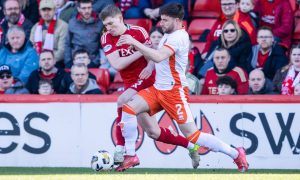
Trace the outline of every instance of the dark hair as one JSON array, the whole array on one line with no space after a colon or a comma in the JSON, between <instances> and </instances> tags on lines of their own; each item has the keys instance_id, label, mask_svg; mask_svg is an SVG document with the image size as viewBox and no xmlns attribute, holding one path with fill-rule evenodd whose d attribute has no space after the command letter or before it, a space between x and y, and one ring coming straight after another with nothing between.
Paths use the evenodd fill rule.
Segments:
<instances>
[{"instance_id":1,"label":"dark hair","mask_svg":"<svg viewBox=\"0 0 300 180\"><path fill-rule=\"evenodd\" d=\"M80 7L81 3L92 3L94 1L92 0L78 0L78 5L77 3L78 7Z\"/></svg>"},{"instance_id":2,"label":"dark hair","mask_svg":"<svg viewBox=\"0 0 300 180\"><path fill-rule=\"evenodd\" d=\"M44 49L43 49L40 54L41 55L43 53L50 53L54 59L54 52L52 50Z\"/></svg>"},{"instance_id":3,"label":"dark hair","mask_svg":"<svg viewBox=\"0 0 300 180\"><path fill-rule=\"evenodd\" d=\"M267 26L262 26L258 28L257 33L262 30L266 30L271 32L273 34L272 28L271 28Z\"/></svg>"},{"instance_id":4,"label":"dark hair","mask_svg":"<svg viewBox=\"0 0 300 180\"><path fill-rule=\"evenodd\" d=\"M153 26L155 27L152 27L149 33L150 36L153 32L157 31L163 35L164 34L163 31L161 27Z\"/></svg>"},{"instance_id":5,"label":"dark hair","mask_svg":"<svg viewBox=\"0 0 300 180\"><path fill-rule=\"evenodd\" d=\"M184 6L178 3L169 3L165 5L160 8L159 13L160 16L163 15L169 16L173 18L178 18L182 20L184 16Z\"/></svg>"},{"instance_id":6,"label":"dark hair","mask_svg":"<svg viewBox=\"0 0 300 180\"><path fill-rule=\"evenodd\" d=\"M237 88L237 83L234 79L229 76L222 76L218 78L216 82L217 86L224 84L227 85L231 86L231 88L235 90L235 93Z\"/></svg>"},{"instance_id":7,"label":"dark hair","mask_svg":"<svg viewBox=\"0 0 300 180\"><path fill-rule=\"evenodd\" d=\"M52 80L48 79L40 79L39 82L39 87L44 84L49 84L53 90L53 84Z\"/></svg>"},{"instance_id":8,"label":"dark hair","mask_svg":"<svg viewBox=\"0 0 300 180\"><path fill-rule=\"evenodd\" d=\"M216 51L220 51L218 52L222 51L226 51L229 56L230 56L230 54L228 50L228 49L222 47L218 47L214 50Z\"/></svg>"},{"instance_id":9,"label":"dark hair","mask_svg":"<svg viewBox=\"0 0 300 180\"><path fill-rule=\"evenodd\" d=\"M115 17L117 15L122 15L122 13L120 9L114 5L110 5L106 6L100 13L99 16L102 21L103 21L108 17Z\"/></svg>"},{"instance_id":10,"label":"dark hair","mask_svg":"<svg viewBox=\"0 0 300 180\"><path fill-rule=\"evenodd\" d=\"M73 59L74 62L75 56L77 56L79 54L87 54L89 57L89 54L87 50L85 49L76 49L78 50L74 50L76 51L74 52L72 57Z\"/></svg>"}]
</instances>

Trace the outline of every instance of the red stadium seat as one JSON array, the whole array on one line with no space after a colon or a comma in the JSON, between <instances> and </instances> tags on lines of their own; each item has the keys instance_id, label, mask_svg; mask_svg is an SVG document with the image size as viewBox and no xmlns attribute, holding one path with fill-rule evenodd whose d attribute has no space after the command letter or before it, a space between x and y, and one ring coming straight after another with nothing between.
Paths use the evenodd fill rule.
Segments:
<instances>
[{"instance_id":1,"label":"red stadium seat","mask_svg":"<svg viewBox=\"0 0 300 180\"><path fill-rule=\"evenodd\" d=\"M295 12L297 8L296 7L296 0L289 0L292 8L293 12Z\"/></svg>"},{"instance_id":2,"label":"red stadium seat","mask_svg":"<svg viewBox=\"0 0 300 180\"><path fill-rule=\"evenodd\" d=\"M193 42L193 45L198 48L199 51L202 52L205 46L205 43L203 42Z\"/></svg>"},{"instance_id":3,"label":"red stadium seat","mask_svg":"<svg viewBox=\"0 0 300 180\"><path fill-rule=\"evenodd\" d=\"M119 72L118 71L115 75L114 80L110 85L108 89L108 93L111 94L121 94L116 92L122 88L124 88L124 85L123 80Z\"/></svg>"},{"instance_id":4,"label":"red stadium seat","mask_svg":"<svg viewBox=\"0 0 300 180\"><path fill-rule=\"evenodd\" d=\"M151 29L152 27L152 21L149 19L126 19L124 20L126 24L131 24L143 27L148 33Z\"/></svg>"},{"instance_id":5,"label":"red stadium seat","mask_svg":"<svg viewBox=\"0 0 300 180\"><path fill-rule=\"evenodd\" d=\"M89 72L90 72L96 76L96 79L97 83L102 91L104 92L102 93L107 93L108 88L110 84L110 75L108 70L107 69L91 68L90 67Z\"/></svg>"},{"instance_id":6,"label":"red stadium seat","mask_svg":"<svg viewBox=\"0 0 300 180\"><path fill-rule=\"evenodd\" d=\"M188 32L191 36L193 41L194 40L198 40L202 33L206 30L210 30L216 21L216 19L194 19L190 24L188 30Z\"/></svg>"},{"instance_id":7,"label":"red stadium seat","mask_svg":"<svg viewBox=\"0 0 300 180\"><path fill-rule=\"evenodd\" d=\"M221 10L220 1L218 0L196 0L194 7L191 13L192 18L193 17L210 18L216 18L220 16L221 14Z\"/></svg>"}]
</instances>

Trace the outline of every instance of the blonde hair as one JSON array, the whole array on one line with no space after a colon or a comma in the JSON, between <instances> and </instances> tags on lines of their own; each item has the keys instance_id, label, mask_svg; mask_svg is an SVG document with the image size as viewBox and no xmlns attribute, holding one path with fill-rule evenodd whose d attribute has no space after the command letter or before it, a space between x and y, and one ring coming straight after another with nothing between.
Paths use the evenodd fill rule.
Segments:
<instances>
[{"instance_id":1,"label":"blonde hair","mask_svg":"<svg viewBox=\"0 0 300 180\"><path fill-rule=\"evenodd\" d=\"M227 48L227 49L234 45L238 42L242 35L242 31L239 25L238 25L236 21L232 20L227 20L224 24L222 28L221 40L222 42L222 47ZM224 28L229 25L232 24L234 27L237 33L236 39L229 45L227 41L225 40L224 35Z\"/></svg>"}]
</instances>

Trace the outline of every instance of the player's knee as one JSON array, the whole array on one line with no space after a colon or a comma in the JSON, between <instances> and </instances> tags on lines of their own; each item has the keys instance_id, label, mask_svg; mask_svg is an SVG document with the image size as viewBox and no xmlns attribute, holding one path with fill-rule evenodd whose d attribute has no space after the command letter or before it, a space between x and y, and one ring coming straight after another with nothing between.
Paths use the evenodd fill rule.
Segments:
<instances>
[{"instance_id":1,"label":"player's knee","mask_svg":"<svg viewBox=\"0 0 300 180\"><path fill-rule=\"evenodd\" d=\"M117 103L119 107L123 106L126 102L127 104L127 98L124 96L120 95L117 100Z\"/></svg>"}]
</instances>

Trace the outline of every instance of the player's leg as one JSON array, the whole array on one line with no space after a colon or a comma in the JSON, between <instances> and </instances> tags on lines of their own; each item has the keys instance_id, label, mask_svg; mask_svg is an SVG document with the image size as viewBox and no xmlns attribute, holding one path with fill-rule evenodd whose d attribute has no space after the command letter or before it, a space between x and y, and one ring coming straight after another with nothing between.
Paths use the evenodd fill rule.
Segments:
<instances>
[{"instance_id":1,"label":"player's leg","mask_svg":"<svg viewBox=\"0 0 300 180\"><path fill-rule=\"evenodd\" d=\"M237 164L240 171L247 170L248 166L244 150L242 148L236 149L233 148L216 137L210 134L205 133L198 130L195 124L194 118L190 109L189 105L187 101L187 89L182 88L178 88L173 90L169 92L162 92L163 97L164 97L161 103L164 109L169 113L172 118L176 120L182 133L193 143L202 146L206 147L210 149L215 152L221 152L228 155L235 160ZM168 97L172 97L172 101L171 98Z\"/></svg>"},{"instance_id":2,"label":"player's leg","mask_svg":"<svg viewBox=\"0 0 300 180\"><path fill-rule=\"evenodd\" d=\"M125 149L124 150L125 141L121 131L120 125L122 114L122 106L130 100L137 92L137 91L131 88L130 88L126 90L118 97L117 102L118 112L118 116L116 120L116 125L115 134L117 142L116 141L116 146L114 154L114 162L115 164L119 164L123 162L124 161L124 157Z\"/></svg>"},{"instance_id":3,"label":"player's leg","mask_svg":"<svg viewBox=\"0 0 300 180\"><path fill-rule=\"evenodd\" d=\"M198 153L199 146L192 143L186 138L171 130L167 128L159 127L159 126L154 116L151 116L147 113L142 113L138 115L138 122L139 124L147 134L149 137L157 141L163 142L169 144L178 145L188 149L189 151L189 156L191 157L192 161L192 165L195 170L199 165L200 160L200 156Z\"/></svg>"},{"instance_id":4,"label":"player's leg","mask_svg":"<svg viewBox=\"0 0 300 180\"><path fill-rule=\"evenodd\" d=\"M194 122L188 122L190 123L183 124L179 124L179 127L182 133L192 142L201 146L206 147L213 151L214 152L221 152L231 157L237 165L240 172L243 172L248 170L248 163L246 159L246 154L244 148L233 148L215 136L211 134L205 133L198 130Z\"/></svg>"},{"instance_id":5,"label":"player's leg","mask_svg":"<svg viewBox=\"0 0 300 180\"><path fill-rule=\"evenodd\" d=\"M144 99L140 96L139 95L135 95L128 103L124 105L122 109L122 113L121 128L122 134L125 140L125 148L126 152L124 158L124 160L122 164L116 168L116 171L123 171L129 168L136 166L140 163L135 151L135 145L137 134L137 114L144 112L147 112L149 109L148 105Z\"/></svg>"}]
</instances>

